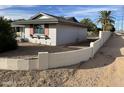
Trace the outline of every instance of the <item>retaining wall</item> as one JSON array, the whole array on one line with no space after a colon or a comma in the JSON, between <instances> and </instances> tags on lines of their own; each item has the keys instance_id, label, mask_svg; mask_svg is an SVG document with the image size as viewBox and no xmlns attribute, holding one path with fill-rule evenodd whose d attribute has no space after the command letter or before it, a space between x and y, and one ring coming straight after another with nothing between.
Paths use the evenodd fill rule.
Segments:
<instances>
[{"instance_id":1,"label":"retaining wall","mask_svg":"<svg viewBox=\"0 0 124 93\"><path fill-rule=\"evenodd\" d=\"M91 59L99 49L106 41L110 37L111 33L112 32L107 31L103 32L104 31L100 31L99 35L99 39L94 42L92 42L90 43L90 47L86 48L84 48L77 50L62 52L57 53L39 52L39 63L40 65L38 66L42 67L39 69L45 69L59 67L71 65L79 63L83 61L87 61L90 57Z\"/></svg>"},{"instance_id":2,"label":"retaining wall","mask_svg":"<svg viewBox=\"0 0 124 93\"><path fill-rule=\"evenodd\" d=\"M29 70L38 69L38 60L22 59L18 59L10 58L0 58L0 69L9 70Z\"/></svg>"},{"instance_id":3,"label":"retaining wall","mask_svg":"<svg viewBox=\"0 0 124 93\"><path fill-rule=\"evenodd\" d=\"M92 55L91 53L92 57L93 57L97 51L98 51L101 46L103 46L103 45L108 39L111 35L111 32L109 31L103 31L105 32L101 31L99 33L99 39L94 42L92 42L90 43L90 47L92 47Z\"/></svg>"},{"instance_id":4,"label":"retaining wall","mask_svg":"<svg viewBox=\"0 0 124 93\"><path fill-rule=\"evenodd\" d=\"M39 52L38 56L39 54L39 63L40 69L45 69L59 67L71 65L79 63L83 61L84 61L88 60L91 56L92 52L92 48L90 47L86 47L88 48L84 48L77 50L69 51L65 52L53 53L43 52Z\"/></svg>"},{"instance_id":5,"label":"retaining wall","mask_svg":"<svg viewBox=\"0 0 124 93\"><path fill-rule=\"evenodd\" d=\"M48 60L49 58L48 63L48 68L52 68L57 67L66 66L76 64L81 62L84 61L88 60L91 56L92 55L88 55L92 53L92 48L88 47L88 48L77 50L65 52L59 53L49 53L48 56Z\"/></svg>"},{"instance_id":6,"label":"retaining wall","mask_svg":"<svg viewBox=\"0 0 124 93\"><path fill-rule=\"evenodd\" d=\"M11 70L41 70L51 68L66 66L76 64L82 62L82 61L86 61L90 58L94 56L95 54L99 49L106 41L110 37L111 33L112 32L106 31L104 32L100 31L99 35L99 39L94 42L91 42L89 47L80 49L78 50L69 51L56 53L40 52L38 54L38 59L32 60L34 59L18 59L4 58L0 58L0 69Z\"/></svg>"}]
</instances>

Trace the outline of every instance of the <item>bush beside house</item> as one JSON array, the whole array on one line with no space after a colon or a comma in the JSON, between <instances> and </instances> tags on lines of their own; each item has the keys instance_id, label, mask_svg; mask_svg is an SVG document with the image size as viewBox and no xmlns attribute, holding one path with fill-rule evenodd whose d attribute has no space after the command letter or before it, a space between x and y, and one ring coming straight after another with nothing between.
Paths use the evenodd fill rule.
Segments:
<instances>
[{"instance_id":1,"label":"bush beside house","mask_svg":"<svg viewBox=\"0 0 124 93\"><path fill-rule=\"evenodd\" d=\"M13 32L10 24L10 21L6 19L5 19L2 17L0 17L0 52L2 52L12 50L17 48L17 42L15 38L16 38L16 35L14 31Z\"/></svg>"}]
</instances>

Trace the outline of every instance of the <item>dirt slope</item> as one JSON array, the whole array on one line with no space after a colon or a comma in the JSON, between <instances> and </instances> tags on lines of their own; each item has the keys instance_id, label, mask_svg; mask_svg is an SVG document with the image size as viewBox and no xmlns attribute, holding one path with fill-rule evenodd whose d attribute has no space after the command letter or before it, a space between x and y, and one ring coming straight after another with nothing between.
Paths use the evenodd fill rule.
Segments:
<instances>
[{"instance_id":1,"label":"dirt slope","mask_svg":"<svg viewBox=\"0 0 124 93\"><path fill-rule=\"evenodd\" d=\"M124 86L124 36L118 35L116 34L112 36L108 41L99 51L95 56L93 59L91 59L85 63L82 63L72 78L71 78L63 85L68 86Z\"/></svg>"}]
</instances>

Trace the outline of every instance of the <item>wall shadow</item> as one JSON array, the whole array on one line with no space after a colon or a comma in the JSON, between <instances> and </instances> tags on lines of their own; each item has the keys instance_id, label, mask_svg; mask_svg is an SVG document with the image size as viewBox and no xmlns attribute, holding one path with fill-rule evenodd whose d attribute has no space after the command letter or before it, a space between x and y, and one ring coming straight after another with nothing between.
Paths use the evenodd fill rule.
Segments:
<instances>
[{"instance_id":1,"label":"wall shadow","mask_svg":"<svg viewBox=\"0 0 124 93\"><path fill-rule=\"evenodd\" d=\"M93 58L86 62L82 63L81 62L80 69L86 69L97 68L106 66L113 63L116 58L119 57L123 56L121 53L120 49L124 47L124 40L121 35L113 34L110 38L103 46L103 47L100 48L100 49Z\"/></svg>"},{"instance_id":2,"label":"wall shadow","mask_svg":"<svg viewBox=\"0 0 124 93\"><path fill-rule=\"evenodd\" d=\"M66 67L65 68L75 69L73 68L82 69L89 69L98 68L102 67L107 66L113 63L117 57L121 57L123 56L120 50L120 49L124 48L124 35L118 35L115 33L112 34L112 35L108 40L99 50L95 55L94 57L85 62L80 62L82 63Z\"/></svg>"}]
</instances>

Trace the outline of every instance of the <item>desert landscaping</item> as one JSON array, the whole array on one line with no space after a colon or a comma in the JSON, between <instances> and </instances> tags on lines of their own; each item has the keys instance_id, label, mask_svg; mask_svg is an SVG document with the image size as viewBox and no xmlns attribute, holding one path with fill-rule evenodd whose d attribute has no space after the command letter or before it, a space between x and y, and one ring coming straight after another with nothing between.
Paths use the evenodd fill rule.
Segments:
<instances>
[{"instance_id":1,"label":"desert landscaping","mask_svg":"<svg viewBox=\"0 0 124 93\"><path fill-rule=\"evenodd\" d=\"M31 43L25 42L18 42L18 48L15 50L4 52L0 54L0 57L15 58L37 58L38 54L38 52L46 52L53 53L60 52L69 51L81 49L82 47L86 48L84 47L89 47L91 41L92 42L98 39L96 39L92 38L94 39L88 39L85 41L77 43L65 45L57 46L49 46L38 44Z\"/></svg>"},{"instance_id":2,"label":"desert landscaping","mask_svg":"<svg viewBox=\"0 0 124 93\"><path fill-rule=\"evenodd\" d=\"M122 18L122 23L117 24L118 20L120 22L121 19L116 12L122 12L122 10L114 12L110 9L96 11L97 9L92 6L89 10L93 8L95 11L91 12L92 17L88 16L88 17L83 16L83 12L79 15L74 15L70 14L69 16L64 15L63 17L64 12L60 15L55 14L51 12L46 11L45 13L40 11L37 13L30 11L32 14L29 18L25 15L24 19L17 18L11 19L6 18L6 15L0 17L0 29L1 27L0 36L0 87L120 87L124 86L124 67L123 69L124 61L124 37L123 28L123 15ZM21 9L21 7L14 6L18 9ZM83 6L84 8L88 8L89 6ZM36 7L39 11L39 6L35 6ZM117 10L122 9L119 6ZM75 7L72 11L74 12ZM80 7L78 10L81 11ZM31 10L34 8L32 6ZM118 26L121 25L121 28ZM61 6L57 6L58 8Z\"/></svg>"},{"instance_id":3,"label":"desert landscaping","mask_svg":"<svg viewBox=\"0 0 124 93\"><path fill-rule=\"evenodd\" d=\"M36 71L38 70L32 71L12 71L0 70L0 86L24 86L22 87L29 86L86 86L102 86L106 87L113 86L124 86L124 81L123 83L124 74L123 76L124 70L123 66L124 64L124 56L123 58L124 52L124 47L123 49L124 43L124 36L123 34L115 33L117 34L113 34L110 38L104 45L96 54L95 56L86 62L81 62L81 63L76 65L58 68L45 70L41 71Z\"/></svg>"}]
</instances>

